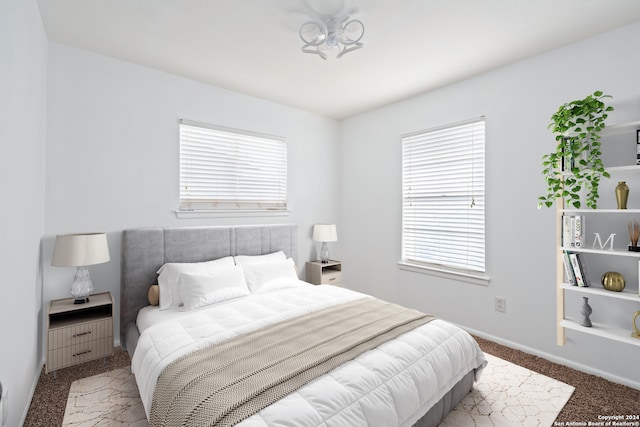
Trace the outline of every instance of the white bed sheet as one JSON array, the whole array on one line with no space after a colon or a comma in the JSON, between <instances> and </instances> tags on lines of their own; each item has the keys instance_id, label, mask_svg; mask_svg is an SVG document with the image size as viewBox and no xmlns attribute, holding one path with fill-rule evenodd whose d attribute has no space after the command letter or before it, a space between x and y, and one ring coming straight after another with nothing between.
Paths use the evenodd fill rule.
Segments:
<instances>
[{"instance_id":1,"label":"white bed sheet","mask_svg":"<svg viewBox=\"0 0 640 427\"><path fill-rule=\"evenodd\" d=\"M411 426L469 371L485 365L484 355L470 335L458 327L441 320L435 320L376 348L329 372L239 424L244 427L307 426ZM209 306L194 311L142 309L137 320L141 333L132 361L132 366L146 413L149 418L154 390L160 373L169 363L186 354L266 325L342 303L369 296L346 289L328 285L316 286L300 282L301 286L242 297Z\"/></svg>"}]
</instances>

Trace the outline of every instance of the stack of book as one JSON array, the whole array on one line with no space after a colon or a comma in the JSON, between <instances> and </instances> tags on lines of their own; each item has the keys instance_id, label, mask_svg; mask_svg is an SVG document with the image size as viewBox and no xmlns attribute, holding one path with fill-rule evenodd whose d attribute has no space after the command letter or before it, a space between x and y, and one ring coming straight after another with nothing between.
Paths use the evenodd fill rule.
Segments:
<instances>
[{"instance_id":1,"label":"stack of book","mask_svg":"<svg viewBox=\"0 0 640 427\"><path fill-rule=\"evenodd\" d=\"M591 285L591 280L586 268L586 264L582 253L577 253L569 251L563 251L563 258L565 270L565 275L569 283L571 283L576 286L587 287Z\"/></svg>"},{"instance_id":2,"label":"stack of book","mask_svg":"<svg viewBox=\"0 0 640 427\"><path fill-rule=\"evenodd\" d=\"M563 258L565 269L565 276L568 282L574 285L586 287L591 285L591 281L587 270L583 253L578 253L571 251L572 248L579 249L585 244L585 217L580 215L564 215L562 219L562 245L565 250L563 252Z\"/></svg>"},{"instance_id":3,"label":"stack of book","mask_svg":"<svg viewBox=\"0 0 640 427\"><path fill-rule=\"evenodd\" d=\"M564 215L562 218L562 246L565 248L577 248L582 247L585 241L585 217L578 215Z\"/></svg>"}]
</instances>

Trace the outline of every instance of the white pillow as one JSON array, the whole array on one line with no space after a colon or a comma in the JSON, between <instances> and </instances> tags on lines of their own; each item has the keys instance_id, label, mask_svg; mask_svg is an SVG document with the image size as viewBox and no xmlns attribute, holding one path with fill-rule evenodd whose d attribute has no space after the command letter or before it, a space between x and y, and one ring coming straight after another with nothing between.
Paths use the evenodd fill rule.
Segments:
<instances>
[{"instance_id":1,"label":"white pillow","mask_svg":"<svg viewBox=\"0 0 640 427\"><path fill-rule=\"evenodd\" d=\"M252 293L256 293L296 286L301 285L295 269L295 264L291 258L283 260L257 263L252 263L242 266L244 272L247 285Z\"/></svg>"},{"instance_id":2,"label":"white pillow","mask_svg":"<svg viewBox=\"0 0 640 427\"><path fill-rule=\"evenodd\" d=\"M246 255L240 255L234 256L235 264L243 266L245 265L278 261L282 261L286 260L286 256L283 251L278 251L269 254L252 256Z\"/></svg>"},{"instance_id":3,"label":"white pillow","mask_svg":"<svg viewBox=\"0 0 640 427\"><path fill-rule=\"evenodd\" d=\"M183 272L180 276L180 294L186 310L192 310L199 307L234 298L249 295L250 291L247 287L242 269L241 267L234 266L223 269L217 272L188 274Z\"/></svg>"},{"instance_id":4,"label":"white pillow","mask_svg":"<svg viewBox=\"0 0 640 427\"><path fill-rule=\"evenodd\" d=\"M182 305L182 301L179 289L179 276L183 273L204 273L215 272L235 265L233 257L229 257L221 258L216 260L196 263L166 263L156 272L159 274L158 281L160 293L159 309L164 310Z\"/></svg>"}]
</instances>

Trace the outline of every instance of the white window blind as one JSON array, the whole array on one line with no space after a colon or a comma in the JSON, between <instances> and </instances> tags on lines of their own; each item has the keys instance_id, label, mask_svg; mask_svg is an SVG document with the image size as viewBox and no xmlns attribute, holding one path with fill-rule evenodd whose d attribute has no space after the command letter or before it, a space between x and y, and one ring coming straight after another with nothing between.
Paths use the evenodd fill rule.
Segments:
<instances>
[{"instance_id":1,"label":"white window blind","mask_svg":"<svg viewBox=\"0 0 640 427\"><path fill-rule=\"evenodd\" d=\"M180 126L180 210L287 210L287 155L286 142L280 138L233 130L205 126L181 121Z\"/></svg>"},{"instance_id":2,"label":"white window blind","mask_svg":"<svg viewBox=\"0 0 640 427\"><path fill-rule=\"evenodd\" d=\"M403 163L403 226L402 261L407 263L422 264L448 270L475 273L485 273L485 229L484 212L485 208L484 179L485 118L475 120L442 127L402 137Z\"/></svg>"}]
</instances>

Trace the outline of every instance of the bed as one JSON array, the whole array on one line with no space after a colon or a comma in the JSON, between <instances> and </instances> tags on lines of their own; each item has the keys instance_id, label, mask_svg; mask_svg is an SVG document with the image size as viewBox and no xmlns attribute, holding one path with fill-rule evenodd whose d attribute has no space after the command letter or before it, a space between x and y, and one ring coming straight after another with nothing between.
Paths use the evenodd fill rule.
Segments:
<instances>
[{"instance_id":1,"label":"bed","mask_svg":"<svg viewBox=\"0 0 640 427\"><path fill-rule=\"evenodd\" d=\"M191 304L186 298L182 306L162 310L149 304L149 287L158 281L158 270L168 263L228 262L232 258L234 264L277 254L295 262L297 257L297 228L295 224L252 226L142 228L122 231L122 252L120 337L132 360L132 368L151 425L172 425L169 421L155 422L164 405L159 387L173 386L176 378L195 370L200 378L202 370L210 369L216 382L221 374L210 366L211 360L230 359L236 340L272 342L273 338L259 335L268 329L303 328L330 334L333 329L320 324L330 318L333 324L346 323L339 318L343 306L353 310L364 310L363 305L380 304L374 310L399 310L388 316L412 316L403 320L406 330L386 327L385 331L400 330L392 337L332 366L323 367L324 373L274 394L268 404L255 408L243 396L242 404L250 408L237 424L242 427L291 426L435 426L471 389L487 362L471 335L451 324L347 289L327 285L315 286L291 278L286 286L259 289L251 287L248 293L212 303ZM358 332L370 323L364 315L350 315ZM260 357L272 361L280 345L274 345ZM166 372L181 362L183 371ZM190 417L195 413L207 420L206 412L199 413L191 408ZM204 351L217 351L214 356L198 356ZM175 411L166 409L163 415L169 419ZM246 280L260 281L261 273ZM197 364L188 359L196 356L202 360ZM299 327L297 323L303 317L307 323ZM187 425L209 425L193 421ZM306 340L307 334L301 333L299 339Z\"/></svg>"}]
</instances>

